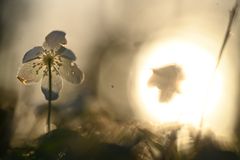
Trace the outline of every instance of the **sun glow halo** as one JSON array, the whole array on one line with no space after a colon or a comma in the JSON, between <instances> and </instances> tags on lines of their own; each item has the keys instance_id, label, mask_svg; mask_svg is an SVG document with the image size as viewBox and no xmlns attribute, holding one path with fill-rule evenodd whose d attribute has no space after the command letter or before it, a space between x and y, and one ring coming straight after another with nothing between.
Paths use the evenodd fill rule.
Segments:
<instances>
[{"instance_id":1,"label":"sun glow halo","mask_svg":"<svg viewBox=\"0 0 240 160\"><path fill-rule=\"evenodd\" d=\"M159 45L158 42L147 47L144 47L137 59L135 67L136 73L135 87L134 91L136 104L140 109L144 116L161 123L168 122L188 123L193 125L198 126L203 115L213 113L218 105L218 100L221 96L222 80L220 73L214 71L216 63L214 56L206 50L194 44L188 42L174 41L170 41ZM176 93L172 100L166 103L159 102L159 89L156 87L149 87L147 82L152 74L152 69L165 66L171 64L177 64L182 68L184 75L184 79L181 83L180 88L180 93Z\"/></svg>"}]
</instances>

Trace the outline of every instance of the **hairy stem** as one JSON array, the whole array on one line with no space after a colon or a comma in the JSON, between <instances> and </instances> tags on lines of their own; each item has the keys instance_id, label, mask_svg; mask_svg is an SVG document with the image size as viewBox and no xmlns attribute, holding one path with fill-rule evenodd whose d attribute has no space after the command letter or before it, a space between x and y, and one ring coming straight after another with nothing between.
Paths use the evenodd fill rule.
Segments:
<instances>
[{"instance_id":1,"label":"hairy stem","mask_svg":"<svg viewBox=\"0 0 240 160\"><path fill-rule=\"evenodd\" d=\"M49 77L48 75L49 79L49 91L48 106L48 110L47 125L47 132L50 132L51 130L51 125L50 127L51 121L51 106L52 92L52 81L51 66L51 60L49 60L48 63L48 71Z\"/></svg>"}]
</instances>

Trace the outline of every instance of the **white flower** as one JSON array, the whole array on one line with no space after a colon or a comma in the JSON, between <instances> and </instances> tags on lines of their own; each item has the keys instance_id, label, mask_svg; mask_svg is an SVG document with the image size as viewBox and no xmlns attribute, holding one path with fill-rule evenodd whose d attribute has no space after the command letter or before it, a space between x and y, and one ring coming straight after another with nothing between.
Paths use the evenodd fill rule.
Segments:
<instances>
[{"instance_id":1,"label":"white flower","mask_svg":"<svg viewBox=\"0 0 240 160\"><path fill-rule=\"evenodd\" d=\"M65 33L61 31L53 31L47 35L43 44L43 46L38 46L31 49L27 52L25 54L22 61L23 65L18 72L17 77L23 84L27 85L38 82L42 79L41 89L47 100L50 100L49 93L49 62L51 67L51 83L52 85L51 100L56 100L62 87L62 78L72 83L77 84L82 82L84 78L84 74L77 66L73 61L75 61L76 57L72 51L64 47L67 42L65 38Z\"/></svg>"}]
</instances>

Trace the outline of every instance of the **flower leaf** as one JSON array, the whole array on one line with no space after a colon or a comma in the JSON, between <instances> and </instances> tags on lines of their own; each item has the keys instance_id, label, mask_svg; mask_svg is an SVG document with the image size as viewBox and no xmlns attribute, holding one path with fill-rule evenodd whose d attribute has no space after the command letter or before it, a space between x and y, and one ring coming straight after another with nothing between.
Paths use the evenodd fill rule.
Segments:
<instances>
[{"instance_id":1,"label":"flower leaf","mask_svg":"<svg viewBox=\"0 0 240 160\"><path fill-rule=\"evenodd\" d=\"M57 50L62 46L60 45L64 45L68 42L67 41L65 37L66 33L62 31L54 31L50 32L45 38L45 41L43 45L45 49L49 50L50 49Z\"/></svg>"},{"instance_id":2,"label":"flower leaf","mask_svg":"<svg viewBox=\"0 0 240 160\"><path fill-rule=\"evenodd\" d=\"M43 71L44 67L40 68L41 64L41 61L38 59L34 59L36 60L33 60L27 63L24 63L22 67L20 69L17 75L17 77L23 84L27 85L29 84L38 82L42 77L43 75Z\"/></svg>"},{"instance_id":3,"label":"flower leaf","mask_svg":"<svg viewBox=\"0 0 240 160\"><path fill-rule=\"evenodd\" d=\"M22 63L26 63L34 59L38 58L38 56L42 54L43 48L39 46L35 47L26 52L23 58Z\"/></svg>"},{"instance_id":4,"label":"flower leaf","mask_svg":"<svg viewBox=\"0 0 240 160\"><path fill-rule=\"evenodd\" d=\"M65 58L60 59L62 60L62 66L60 66L60 73L63 79L64 79L72 83L76 84L81 83L84 79L84 73L78 68L76 64L69 60Z\"/></svg>"},{"instance_id":5,"label":"flower leaf","mask_svg":"<svg viewBox=\"0 0 240 160\"><path fill-rule=\"evenodd\" d=\"M50 99L49 84L49 77L48 75L44 75L42 80L41 89L47 100L56 100L59 96L59 93L62 87L62 80L60 76L56 72L52 72L51 77L52 77L51 81L52 83L51 88L52 86L51 98L52 99Z\"/></svg>"},{"instance_id":6,"label":"flower leaf","mask_svg":"<svg viewBox=\"0 0 240 160\"><path fill-rule=\"evenodd\" d=\"M69 49L66 48L62 46L61 47L58 51L55 52L58 54L63 57L73 61L77 60L76 59L76 57L74 53Z\"/></svg>"}]
</instances>

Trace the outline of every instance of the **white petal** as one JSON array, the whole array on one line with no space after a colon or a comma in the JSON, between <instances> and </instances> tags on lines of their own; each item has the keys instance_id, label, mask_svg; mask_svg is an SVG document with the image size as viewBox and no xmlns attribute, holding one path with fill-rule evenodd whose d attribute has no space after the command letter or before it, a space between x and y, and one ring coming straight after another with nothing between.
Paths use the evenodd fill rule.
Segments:
<instances>
[{"instance_id":1,"label":"white petal","mask_svg":"<svg viewBox=\"0 0 240 160\"><path fill-rule=\"evenodd\" d=\"M26 52L23 58L22 63L25 63L37 58L40 54L41 56L41 54L43 50L43 48L39 46L38 46L36 47L35 47Z\"/></svg>"},{"instance_id":2,"label":"white petal","mask_svg":"<svg viewBox=\"0 0 240 160\"><path fill-rule=\"evenodd\" d=\"M74 53L70 50L62 46L57 52L56 50L56 53L63 57L73 61L76 60L76 57Z\"/></svg>"},{"instance_id":3,"label":"white petal","mask_svg":"<svg viewBox=\"0 0 240 160\"><path fill-rule=\"evenodd\" d=\"M44 49L51 49L56 50L60 48L61 44L66 44L67 42L66 38L65 37L66 33L61 31L53 31L51 32L46 36L44 45L42 45L46 48Z\"/></svg>"},{"instance_id":4,"label":"white petal","mask_svg":"<svg viewBox=\"0 0 240 160\"><path fill-rule=\"evenodd\" d=\"M62 77L63 78L68 81L75 84L81 83L84 79L84 73L78 68L76 64L72 62L72 61L65 58L61 58L62 64L60 67L60 73Z\"/></svg>"},{"instance_id":5,"label":"white petal","mask_svg":"<svg viewBox=\"0 0 240 160\"><path fill-rule=\"evenodd\" d=\"M34 59L36 60L33 60L27 63L24 63L20 69L17 75L17 77L20 81L26 85L29 84L38 82L42 77L43 75L43 71L45 68L45 66L43 66L42 61L38 59Z\"/></svg>"},{"instance_id":6,"label":"white petal","mask_svg":"<svg viewBox=\"0 0 240 160\"><path fill-rule=\"evenodd\" d=\"M52 77L51 82L52 91L51 93L51 97L50 99L49 84L49 77L48 75L44 75L43 79L42 80L41 89L47 100L52 99L50 100L55 100L59 97L59 93L62 87L62 80L60 76L60 75L55 72L52 72L51 77Z\"/></svg>"}]
</instances>

